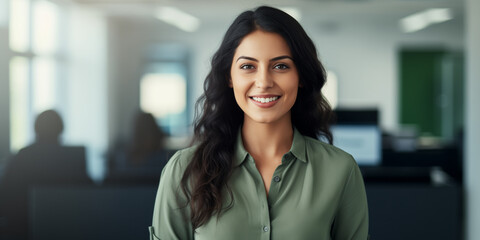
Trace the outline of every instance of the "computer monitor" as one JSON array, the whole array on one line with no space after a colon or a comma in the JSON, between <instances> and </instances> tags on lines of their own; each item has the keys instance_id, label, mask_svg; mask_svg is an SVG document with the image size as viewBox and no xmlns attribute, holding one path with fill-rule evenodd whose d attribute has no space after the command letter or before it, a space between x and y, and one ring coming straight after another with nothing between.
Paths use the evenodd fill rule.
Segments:
<instances>
[{"instance_id":1,"label":"computer monitor","mask_svg":"<svg viewBox=\"0 0 480 240\"><path fill-rule=\"evenodd\" d=\"M334 139L333 144L338 147L351 154L355 159L359 165L368 166L377 166L381 164L382 148L382 133L379 124L379 111L375 108L357 108L353 109L343 108L335 109L336 120L332 126L331 129Z\"/></svg>"},{"instance_id":2,"label":"computer monitor","mask_svg":"<svg viewBox=\"0 0 480 240\"><path fill-rule=\"evenodd\" d=\"M377 125L367 124L346 125L338 124L331 127L331 129L333 136L333 145L336 146L349 153L353 156L359 165L368 166L377 166L381 164L382 145L381 142L381 131Z\"/></svg>"}]
</instances>

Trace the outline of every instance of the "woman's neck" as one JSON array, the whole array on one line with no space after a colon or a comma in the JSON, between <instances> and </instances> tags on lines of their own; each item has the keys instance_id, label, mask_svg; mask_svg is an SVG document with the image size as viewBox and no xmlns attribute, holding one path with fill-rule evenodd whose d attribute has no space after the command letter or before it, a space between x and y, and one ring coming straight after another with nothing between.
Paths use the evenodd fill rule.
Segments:
<instances>
[{"instance_id":1,"label":"woman's neck","mask_svg":"<svg viewBox=\"0 0 480 240\"><path fill-rule=\"evenodd\" d=\"M293 140L293 131L291 119L289 118L283 121L279 121L272 123L260 123L252 121L246 117L242 129L242 138L245 149L253 156L261 156L262 159L266 157L267 158L282 156L290 150Z\"/></svg>"}]
</instances>

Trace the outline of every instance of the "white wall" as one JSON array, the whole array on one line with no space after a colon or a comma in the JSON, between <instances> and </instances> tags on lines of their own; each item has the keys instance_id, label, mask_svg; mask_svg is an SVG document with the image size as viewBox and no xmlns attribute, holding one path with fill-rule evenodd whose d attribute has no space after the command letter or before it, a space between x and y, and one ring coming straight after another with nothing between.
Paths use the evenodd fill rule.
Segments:
<instances>
[{"instance_id":1,"label":"white wall","mask_svg":"<svg viewBox=\"0 0 480 240\"><path fill-rule=\"evenodd\" d=\"M8 31L6 26L0 25L0 164L3 159L9 155L9 138L10 134L9 127L9 77L9 72L8 68L10 52L8 46Z\"/></svg>"},{"instance_id":2,"label":"white wall","mask_svg":"<svg viewBox=\"0 0 480 240\"><path fill-rule=\"evenodd\" d=\"M8 12L9 6L8 8L7 0L0 0L0 27L6 27L8 19Z\"/></svg>"},{"instance_id":3,"label":"white wall","mask_svg":"<svg viewBox=\"0 0 480 240\"><path fill-rule=\"evenodd\" d=\"M134 113L139 107L139 81L141 77L142 69L145 58L144 53L149 43L148 38L150 36L143 31L144 26L133 26L127 21L121 24L111 18L108 22L108 57L109 61L108 78L108 96L109 114L108 118L109 126L109 138L110 144L115 144L116 138L126 138L130 132L131 122Z\"/></svg>"},{"instance_id":4,"label":"white wall","mask_svg":"<svg viewBox=\"0 0 480 240\"><path fill-rule=\"evenodd\" d=\"M7 4L7 0L0 0L0 165L2 162L2 160L6 158L9 154L9 138L10 134L9 127L9 70L8 63L9 65L10 52L8 44L8 26L7 19L8 21L7 11L8 7Z\"/></svg>"},{"instance_id":5,"label":"white wall","mask_svg":"<svg viewBox=\"0 0 480 240\"><path fill-rule=\"evenodd\" d=\"M466 0L466 13L467 11L466 24L466 78L465 93L466 110L465 147L465 163L464 167L465 171L466 202L467 240L476 240L480 239L480 176L480 147L480 106L479 108L480 99L480 29L478 25L480 22L480 1L474 0Z\"/></svg>"},{"instance_id":6,"label":"white wall","mask_svg":"<svg viewBox=\"0 0 480 240\"><path fill-rule=\"evenodd\" d=\"M107 146L107 80L106 51L107 31L106 22L103 15L95 11L83 8L79 6L70 7L68 23L69 28L67 50L68 54L67 91L67 100L65 112L65 121L68 125L65 130L64 139L67 144L78 144L87 146L88 167L90 175L94 180L101 180L105 171L104 166L104 157Z\"/></svg>"}]
</instances>

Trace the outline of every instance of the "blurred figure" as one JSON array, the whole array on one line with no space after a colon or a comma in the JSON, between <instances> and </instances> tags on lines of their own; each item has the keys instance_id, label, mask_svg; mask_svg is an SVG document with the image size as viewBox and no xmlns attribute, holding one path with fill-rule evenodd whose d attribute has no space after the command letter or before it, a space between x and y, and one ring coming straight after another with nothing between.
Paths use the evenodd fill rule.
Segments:
<instances>
[{"instance_id":1,"label":"blurred figure","mask_svg":"<svg viewBox=\"0 0 480 240\"><path fill-rule=\"evenodd\" d=\"M0 231L0 239L28 239L29 229L28 215L29 201L28 197L30 191L35 187L55 184L56 185L66 185L91 183L86 171L85 147L71 147L61 146L60 141L60 136L64 128L63 122L59 114L53 110L47 110L38 115L35 122L35 129L36 139L34 143L22 149L13 157L9 161L6 167L4 176L0 184L0 216L4 216L6 220L5 228Z\"/></svg>"},{"instance_id":2,"label":"blurred figure","mask_svg":"<svg viewBox=\"0 0 480 240\"><path fill-rule=\"evenodd\" d=\"M39 114L35 122L36 143L38 144L51 145L60 145L60 136L63 131L64 125L63 127L63 122L60 116L56 111L52 110L48 110Z\"/></svg>"},{"instance_id":3,"label":"blurred figure","mask_svg":"<svg viewBox=\"0 0 480 240\"><path fill-rule=\"evenodd\" d=\"M158 184L158 178L169 157L169 153L165 149L165 142L166 134L159 128L153 115L150 113L139 111L134 117L132 132L131 137L126 144L117 146L111 154L109 174L105 183L147 183Z\"/></svg>"},{"instance_id":4,"label":"blurred figure","mask_svg":"<svg viewBox=\"0 0 480 240\"><path fill-rule=\"evenodd\" d=\"M147 162L155 161L156 157L164 148L164 141L165 135L158 126L153 115L149 113L139 112L136 116L134 123L134 129L133 134L130 145L128 151L129 158L131 165L138 165L147 164Z\"/></svg>"}]
</instances>

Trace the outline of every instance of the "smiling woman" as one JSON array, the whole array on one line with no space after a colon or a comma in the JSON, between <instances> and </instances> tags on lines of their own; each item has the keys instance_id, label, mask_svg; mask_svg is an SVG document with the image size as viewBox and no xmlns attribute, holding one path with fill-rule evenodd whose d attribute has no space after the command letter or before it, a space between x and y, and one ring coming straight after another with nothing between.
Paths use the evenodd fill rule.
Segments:
<instances>
[{"instance_id":1,"label":"smiling woman","mask_svg":"<svg viewBox=\"0 0 480 240\"><path fill-rule=\"evenodd\" d=\"M244 113L243 131L253 130L260 131L267 128L272 130L285 129L291 129L291 109L296 100L299 84L297 69L291 55L288 45L279 34L257 30L245 36L237 48L231 68L230 86L234 91L234 95L237 103ZM284 150L277 151L275 144L270 153L264 152L260 149L254 150L252 143L257 142L259 138L244 142L244 145L248 144L252 146L246 146L252 154L256 154L255 161L258 169L262 177L267 195L270 188L270 183L275 169L280 163L281 155L290 148L291 142L284 142ZM289 139L289 136L282 136L278 135L279 139ZM258 142L258 146L266 146ZM271 154L265 156L261 154ZM251 135L247 133L243 135Z\"/></svg>"},{"instance_id":2,"label":"smiling woman","mask_svg":"<svg viewBox=\"0 0 480 240\"><path fill-rule=\"evenodd\" d=\"M320 136L332 143L333 139L329 127L332 111L321 92L326 80L326 73L318 58L314 44L296 20L284 12L270 7L260 7L253 11L246 11L238 16L227 31L220 47L212 59L212 68L205 81L204 93L196 104L203 106L202 111L195 123L195 146L177 152L168 163L161 177L155 205L153 221L150 233L152 239L347 239L367 239L368 225L368 214L365 190L360 171L351 155L329 144L316 140Z\"/></svg>"},{"instance_id":3,"label":"smiling woman","mask_svg":"<svg viewBox=\"0 0 480 240\"><path fill-rule=\"evenodd\" d=\"M232 63L230 85L234 91L234 95L238 105L246 115L244 121L250 121L266 123L277 123L283 121L287 121L291 124L290 110L294 104L296 99L298 86L298 73L287 44L280 35L258 30L245 37L237 48L234 57L234 62Z\"/></svg>"}]
</instances>

